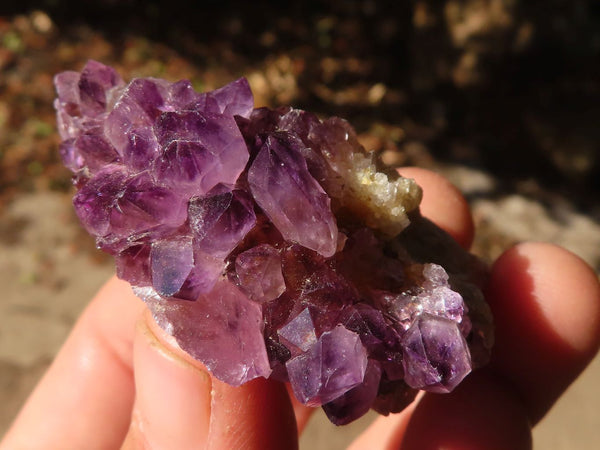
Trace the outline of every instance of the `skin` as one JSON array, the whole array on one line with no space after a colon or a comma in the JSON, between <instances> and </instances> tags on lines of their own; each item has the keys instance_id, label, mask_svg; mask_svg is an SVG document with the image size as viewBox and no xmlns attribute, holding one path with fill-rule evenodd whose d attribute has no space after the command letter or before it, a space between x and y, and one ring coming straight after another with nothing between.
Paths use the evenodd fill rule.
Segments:
<instances>
[{"instance_id":1,"label":"skin","mask_svg":"<svg viewBox=\"0 0 600 450\"><path fill-rule=\"evenodd\" d=\"M312 411L290 399L285 385L260 378L235 389L211 377L201 365L187 356L156 326L141 301L134 296L126 283L113 278L104 286L83 313L57 357L24 406L0 445L0 449L199 449L297 449L297 439ZM531 449L531 429L597 353L600 340L600 287L597 276L580 258L561 248L545 243L523 243L508 250L494 263L486 294L496 319L496 340L491 365L470 375L451 395L422 395L402 413L379 418L349 447L353 450L370 449ZM467 204L458 191L439 175L418 168L401 169L402 175L415 178L425 191L421 212L451 234L466 249L473 239L473 225Z\"/></svg>"}]
</instances>

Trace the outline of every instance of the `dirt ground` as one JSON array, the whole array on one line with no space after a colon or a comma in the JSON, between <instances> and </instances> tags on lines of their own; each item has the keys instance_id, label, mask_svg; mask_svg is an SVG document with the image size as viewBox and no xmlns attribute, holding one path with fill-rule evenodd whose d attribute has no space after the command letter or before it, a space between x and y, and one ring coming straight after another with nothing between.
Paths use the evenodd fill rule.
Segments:
<instances>
[{"instance_id":1,"label":"dirt ground","mask_svg":"<svg viewBox=\"0 0 600 450\"><path fill-rule=\"evenodd\" d=\"M541 10L524 1L431 1L399 2L345 1L300 3L285 7L263 0L254 11L241 1L208 2L207 11L188 11L179 0L149 2L94 0L91 12L68 1L4 2L0 9L0 283L4 288L0 304L0 434L4 431L60 346L77 316L95 291L114 271L112 261L95 250L93 241L81 231L70 205L70 176L57 157L58 139L54 130L52 75L61 70L79 70L89 57L116 66L126 79L136 76L158 76L173 80L189 78L199 90L214 88L242 75L247 76L260 105L294 104L325 116L335 114L348 118L356 126L363 144L392 166L415 164L441 172L462 190L470 201L478 230L473 251L490 262L513 243L534 239L557 243L580 255L598 272L600 268L600 163L598 118L600 113L600 12L593 2L579 0ZM596 449L600 443L600 361L598 356L533 433L536 450ZM348 427L335 428L319 413L301 439L301 449L342 449L373 417L369 416ZM167 4L176 9L177 26L157 27ZM188 18L210 15L212 20L199 30Z\"/></svg>"}]
</instances>

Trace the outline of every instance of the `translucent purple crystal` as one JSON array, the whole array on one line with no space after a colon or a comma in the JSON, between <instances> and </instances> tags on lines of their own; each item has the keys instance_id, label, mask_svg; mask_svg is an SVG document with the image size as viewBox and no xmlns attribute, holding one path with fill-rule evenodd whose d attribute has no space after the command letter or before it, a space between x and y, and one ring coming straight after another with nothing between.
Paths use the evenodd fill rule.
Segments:
<instances>
[{"instance_id":1,"label":"translucent purple crystal","mask_svg":"<svg viewBox=\"0 0 600 450\"><path fill-rule=\"evenodd\" d=\"M326 414L335 425L343 425L349 423L367 413L377 396L382 374L379 362L369 359L367 367L362 382L342 395L324 404L323 408Z\"/></svg>"},{"instance_id":2,"label":"translucent purple crystal","mask_svg":"<svg viewBox=\"0 0 600 450\"><path fill-rule=\"evenodd\" d=\"M208 294L200 296L196 301L185 301L171 300L165 302L151 290L137 290L143 296L153 313L158 324L175 336L181 348L195 358L203 362L214 376L232 385L237 386L257 377L269 377L271 370L263 337L263 323L260 305L250 300L238 287L224 280L220 280Z\"/></svg>"},{"instance_id":3,"label":"translucent purple crystal","mask_svg":"<svg viewBox=\"0 0 600 450\"><path fill-rule=\"evenodd\" d=\"M160 295L164 297L169 297L174 295L182 289L184 283L190 274L194 266L194 254L192 244L193 242L191 237L168 240L158 240L152 244L150 254L151 264L152 284L155 291Z\"/></svg>"},{"instance_id":4,"label":"translucent purple crystal","mask_svg":"<svg viewBox=\"0 0 600 450\"><path fill-rule=\"evenodd\" d=\"M286 365L294 393L301 402L310 406L319 406L334 400L363 382L367 363L367 353L357 334L348 330L342 325L338 325L332 330L326 332L303 353L287 361Z\"/></svg>"},{"instance_id":5,"label":"translucent purple crystal","mask_svg":"<svg viewBox=\"0 0 600 450\"><path fill-rule=\"evenodd\" d=\"M112 88L122 83L121 79L115 70L100 63L95 61L89 61L84 68L78 81L79 93L79 105L82 116L95 117L105 113L110 98L109 93Z\"/></svg>"},{"instance_id":6,"label":"translucent purple crystal","mask_svg":"<svg viewBox=\"0 0 600 450\"><path fill-rule=\"evenodd\" d=\"M159 148L157 156L151 163L151 170L156 178L170 184L174 190L181 191L182 195L190 197L204 195L219 183L233 186L243 170L248 159L248 152L240 132L232 116L226 116L210 114L195 111L182 111L164 112L157 119L153 127Z\"/></svg>"},{"instance_id":7,"label":"translucent purple crystal","mask_svg":"<svg viewBox=\"0 0 600 450\"><path fill-rule=\"evenodd\" d=\"M339 425L352 421L372 408L383 414L401 411L412 401L418 388L432 392L450 392L474 368L487 361L493 339L491 315L479 288L485 273L482 265L418 212L421 190L413 181L379 169L372 156L361 147L351 126L339 117L322 121L310 113L290 108L253 109L253 96L244 78L209 93L196 93L188 81L171 82L141 77L125 84L113 69L91 60L81 72L66 72L55 76L58 129L62 138L60 153L66 166L74 172L78 191L72 203L85 229L95 237L99 247L115 256L118 276L128 281L151 309L158 324L176 339L181 348L203 363L215 377L236 386L259 376L289 382L298 400L310 406L322 406L332 422Z\"/></svg>"},{"instance_id":8,"label":"translucent purple crystal","mask_svg":"<svg viewBox=\"0 0 600 450\"><path fill-rule=\"evenodd\" d=\"M204 196L191 198L189 202L188 213L189 223L199 248L205 252L225 259L250 230L254 227L256 220L253 201L245 191L224 189L213 189Z\"/></svg>"},{"instance_id":9,"label":"translucent purple crystal","mask_svg":"<svg viewBox=\"0 0 600 450\"><path fill-rule=\"evenodd\" d=\"M260 149L248 171L248 183L252 194L256 202L281 233L285 239L294 242L328 257L335 253L337 244L337 225L330 206L330 199L322 188L309 172L306 162L301 153L304 146L301 140L289 134L279 136L274 134L268 137Z\"/></svg>"},{"instance_id":10,"label":"translucent purple crystal","mask_svg":"<svg viewBox=\"0 0 600 450\"><path fill-rule=\"evenodd\" d=\"M413 388L427 390L431 392L451 392L458 384L471 370L471 359L467 344L456 323L450 320L439 317L423 314L407 331L402 339L404 376L406 383Z\"/></svg>"},{"instance_id":11,"label":"translucent purple crystal","mask_svg":"<svg viewBox=\"0 0 600 450\"><path fill-rule=\"evenodd\" d=\"M292 354L306 352L317 343L317 340L315 326L311 316L309 308L305 308L303 311L278 330L278 335L280 339Z\"/></svg>"},{"instance_id":12,"label":"translucent purple crystal","mask_svg":"<svg viewBox=\"0 0 600 450\"><path fill-rule=\"evenodd\" d=\"M237 256L235 263L235 271L239 281L240 286L246 291L251 299L260 302L267 302L275 299L285 292L286 288L282 272L281 258L278 250L268 244L263 244L253 247Z\"/></svg>"}]
</instances>

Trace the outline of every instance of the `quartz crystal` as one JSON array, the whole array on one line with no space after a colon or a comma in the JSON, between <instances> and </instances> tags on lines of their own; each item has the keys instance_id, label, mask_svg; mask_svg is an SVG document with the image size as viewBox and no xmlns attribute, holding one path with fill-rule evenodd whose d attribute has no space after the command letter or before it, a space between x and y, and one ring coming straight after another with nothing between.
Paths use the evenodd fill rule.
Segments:
<instances>
[{"instance_id":1,"label":"quartz crystal","mask_svg":"<svg viewBox=\"0 0 600 450\"><path fill-rule=\"evenodd\" d=\"M339 117L322 120L308 112L287 107L254 109L249 84L242 78L210 93L195 93L190 83L139 77L126 84L112 68L91 60L80 72L64 72L55 77L57 118L63 162L73 173L77 192L72 203L85 229L96 238L98 247L115 256L118 277L128 281L149 307L159 325L176 339L180 347L205 365L215 377L236 387L258 376L289 382L298 400L309 406L321 406L334 424L346 424L373 408L384 415L404 409L419 390L448 393L474 368L487 362L493 339L491 315L479 288L485 277L485 266L419 213L421 190L414 181L378 167L376 159L359 144L352 126Z\"/></svg>"}]
</instances>

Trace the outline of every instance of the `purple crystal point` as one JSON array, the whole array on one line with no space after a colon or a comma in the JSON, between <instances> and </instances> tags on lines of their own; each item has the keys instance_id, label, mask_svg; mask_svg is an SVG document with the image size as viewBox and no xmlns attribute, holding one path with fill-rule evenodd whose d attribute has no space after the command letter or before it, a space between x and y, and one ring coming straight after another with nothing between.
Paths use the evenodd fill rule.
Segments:
<instances>
[{"instance_id":1,"label":"purple crystal point","mask_svg":"<svg viewBox=\"0 0 600 450\"><path fill-rule=\"evenodd\" d=\"M110 216L111 210L115 207L117 200L122 194L123 186L127 176L120 166L107 166L80 190L75 196L73 201L77 215L88 232L98 237L106 236L110 231Z\"/></svg>"},{"instance_id":2,"label":"purple crystal point","mask_svg":"<svg viewBox=\"0 0 600 450\"><path fill-rule=\"evenodd\" d=\"M219 89L207 93L201 94L197 102L195 103L194 108L198 108L204 111L221 114L229 116L236 116L249 117L254 107L254 99L248 83L245 78L241 78Z\"/></svg>"},{"instance_id":3,"label":"purple crystal point","mask_svg":"<svg viewBox=\"0 0 600 450\"><path fill-rule=\"evenodd\" d=\"M81 76L78 82L81 114L88 116L94 117L105 112L109 98L107 94L109 90L116 86L122 85L123 81L113 68L104 65L98 62L90 60L81 72Z\"/></svg>"},{"instance_id":4,"label":"purple crystal point","mask_svg":"<svg viewBox=\"0 0 600 450\"><path fill-rule=\"evenodd\" d=\"M330 421L336 425L344 425L349 423L367 413L376 398L381 378L381 369L379 363L369 360L367 366L363 382L348 391L341 396L327 403L323 404L323 409Z\"/></svg>"},{"instance_id":5,"label":"purple crystal point","mask_svg":"<svg viewBox=\"0 0 600 450\"><path fill-rule=\"evenodd\" d=\"M241 286L248 294L250 298L261 303L273 300L280 296L286 289L284 279L282 273L281 258L279 252L273 246L266 244L262 244L246 251L237 256L235 263L235 271Z\"/></svg>"},{"instance_id":6,"label":"purple crystal point","mask_svg":"<svg viewBox=\"0 0 600 450\"><path fill-rule=\"evenodd\" d=\"M104 131L113 146L123 155L131 141L131 136L136 134L147 135L152 126L164 103L164 87L149 79L135 79L123 90L114 108L107 117Z\"/></svg>"},{"instance_id":7,"label":"purple crystal point","mask_svg":"<svg viewBox=\"0 0 600 450\"><path fill-rule=\"evenodd\" d=\"M226 262L221 258L217 256L211 255L200 250L194 240L193 242L194 256L194 265L188 277L185 281L181 288L173 297L186 300L196 300L201 294L210 293L216 283L222 275L226 266Z\"/></svg>"},{"instance_id":8,"label":"purple crystal point","mask_svg":"<svg viewBox=\"0 0 600 450\"><path fill-rule=\"evenodd\" d=\"M177 227L185 221L186 215L184 202L165 187L155 185L145 172L135 176L127 176L119 166L108 166L91 179L76 195L74 199L75 209L80 219L88 231L98 237L100 243L104 244L145 232L167 227Z\"/></svg>"},{"instance_id":9,"label":"purple crystal point","mask_svg":"<svg viewBox=\"0 0 600 450\"><path fill-rule=\"evenodd\" d=\"M310 175L305 161L299 152L303 144L299 140L284 136L279 139L269 136L254 161L248 173L248 182L255 200L286 240L296 242L327 257L331 256L335 253L337 245L337 225L330 206L330 200L316 180Z\"/></svg>"},{"instance_id":10,"label":"purple crystal point","mask_svg":"<svg viewBox=\"0 0 600 450\"><path fill-rule=\"evenodd\" d=\"M446 271L440 266L436 264L426 264L423 269L423 275L425 279L423 285L425 292L429 291L428 296L420 294L423 298L424 311L429 313L448 318L456 322L460 323L464 315L466 307L460 294L452 290L448 282L449 277Z\"/></svg>"},{"instance_id":11,"label":"purple crystal point","mask_svg":"<svg viewBox=\"0 0 600 450\"><path fill-rule=\"evenodd\" d=\"M387 363L394 361L394 354L397 350L400 344L400 338L398 333L388 322L380 310L375 309L367 304L358 303L343 310L339 318L345 327L359 334L363 343L368 350L370 355L379 359Z\"/></svg>"},{"instance_id":12,"label":"purple crystal point","mask_svg":"<svg viewBox=\"0 0 600 450\"><path fill-rule=\"evenodd\" d=\"M417 391L449 392L474 368L488 361L493 338L492 318L480 288L486 274L480 263L417 211L422 192L414 181L377 168L373 156L361 146L352 127L339 117L321 121L316 115L289 107L253 109L253 97L246 79L240 79L212 92L196 93L189 81L170 82L152 78L138 78L125 85L113 69L91 60L81 72L66 72L55 77L58 128L62 139L59 152L66 166L74 172L74 208L85 229L96 238L97 246L115 256L118 277L127 280L150 308L157 323L176 340L180 347L205 365L213 376L236 387L258 376L291 383L294 394L305 405L322 406L332 422L339 425L355 420L371 408L385 415L403 410L414 398Z\"/></svg>"},{"instance_id":13,"label":"purple crystal point","mask_svg":"<svg viewBox=\"0 0 600 450\"><path fill-rule=\"evenodd\" d=\"M233 185L243 170L248 159L248 151L242 136L233 117L203 113L199 111L165 112L158 119L154 128L160 145L163 150L154 161L153 170L155 177L163 180L184 193L192 196L205 194L219 183Z\"/></svg>"},{"instance_id":14,"label":"purple crystal point","mask_svg":"<svg viewBox=\"0 0 600 450\"><path fill-rule=\"evenodd\" d=\"M126 280L133 286L150 286L152 282L150 256L151 245L147 244L133 244L115 256L117 276L122 279Z\"/></svg>"},{"instance_id":15,"label":"purple crystal point","mask_svg":"<svg viewBox=\"0 0 600 450\"><path fill-rule=\"evenodd\" d=\"M119 218L119 223L123 229L127 227L139 231L149 231L155 227L161 227L177 228L186 220L186 205L185 200L175 194L164 185L157 185L151 178L147 172L141 172L127 180L122 195L118 203L119 210L112 213Z\"/></svg>"},{"instance_id":16,"label":"purple crystal point","mask_svg":"<svg viewBox=\"0 0 600 450\"><path fill-rule=\"evenodd\" d=\"M75 139L74 146L78 148L80 157L84 160L87 166L90 170L95 171L100 169L108 164L114 163L119 160L119 155L115 150L102 136L93 134L84 134Z\"/></svg>"},{"instance_id":17,"label":"purple crystal point","mask_svg":"<svg viewBox=\"0 0 600 450\"><path fill-rule=\"evenodd\" d=\"M249 299L237 288L223 279L217 283L209 293L192 302L171 300L167 302L145 296L158 324L174 336L181 348L195 358L202 362L215 377L234 386L238 386L257 377L268 377L271 371L262 332L263 328L262 316L259 305Z\"/></svg>"},{"instance_id":18,"label":"purple crystal point","mask_svg":"<svg viewBox=\"0 0 600 450\"><path fill-rule=\"evenodd\" d=\"M60 136L63 140L72 139L78 136L82 131L82 123L75 119L80 116L80 94L78 85L80 77L79 72L69 71L56 75L54 80L57 90L57 98L54 105L57 109L57 125Z\"/></svg>"},{"instance_id":19,"label":"purple crystal point","mask_svg":"<svg viewBox=\"0 0 600 450\"><path fill-rule=\"evenodd\" d=\"M304 404L311 406L318 406L336 399L362 382L364 377L367 364L367 356L366 351L357 334L346 329L342 325L338 325L332 331L323 333L316 343L311 346L308 351L288 361L286 365L294 394Z\"/></svg>"},{"instance_id":20,"label":"purple crystal point","mask_svg":"<svg viewBox=\"0 0 600 450\"><path fill-rule=\"evenodd\" d=\"M303 311L278 330L278 334L283 344L293 353L306 352L317 343L316 330L308 307L303 310Z\"/></svg>"},{"instance_id":21,"label":"purple crystal point","mask_svg":"<svg viewBox=\"0 0 600 450\"><path fill-rule=\"evenodd\" d=\"M56 75L54 79L57 93L57 102L61 107L62 111L72 116L80 114L79 108L80 98L79 82L81 75L79 72L73 71L66 71Z\"/></svg>"},{"instance_id":22,"label":"purple crystal point","mask_svg":"<svg viewBox=\"0 0 600 450\"><path fill-rule=\"evenodd\" d=\"M150 252L152 276L152 284L157 293L165 297L170 297L179 291L188 277L194 265L194 259L191 236L187 238L180 238L176 240L160 240L153 243Z\"/></svg>"},{"instance_id":23,"label":"purple crystal point","mask_svg":"<svg viewBox=\"0 0 600 450\"><path fill-rule=\"evenodd\" d=\"M70 138L60 143L59 152L62 161L65 166L73 172L77 172L85 166L85 162L79 151L75 145L75 139Z\"/></svg>"},{"instance_id":24,"label":"purple crystal point","mask_svg":"<svg viewBox=\"0 0 600 450\"><path fill-rule=\"evenodd\" d=\"M158 143L155 135L150 127L131 128L128 133L126 142L124 143L122 159L124 164L128 166L134 171L142 171L146 169L148 161L154 158L158 151Z\"/></svg>"},{"instance_id":25,"label":"purple crystal point","mask_svg":"<svg viewBox=\"0 0 600 450\"><path fill-rule=\"evenodd\" d=\"M244 191L236 190L232 191L222 185L219 185L204 197L195 197L190 200L188 210L190 226L195 235L199 248L207 253L225 258L240 242L249 231L254 227L256 220L252 200Z\"/></svg>"},{"instance_id":26,"label":"purple crystal point","mask_svg":"<svg viewBox=\"0 0 600 450\"><path fill-rule=\"evenodd\" d=\"M470 356L467 344L456 323L447 319L425 314L416 321L403 337L402 342L404 360L405 380L407 384L413 388L442 393L451 392L458 384L471 370Z\"/></svg>"}]
</instances>

